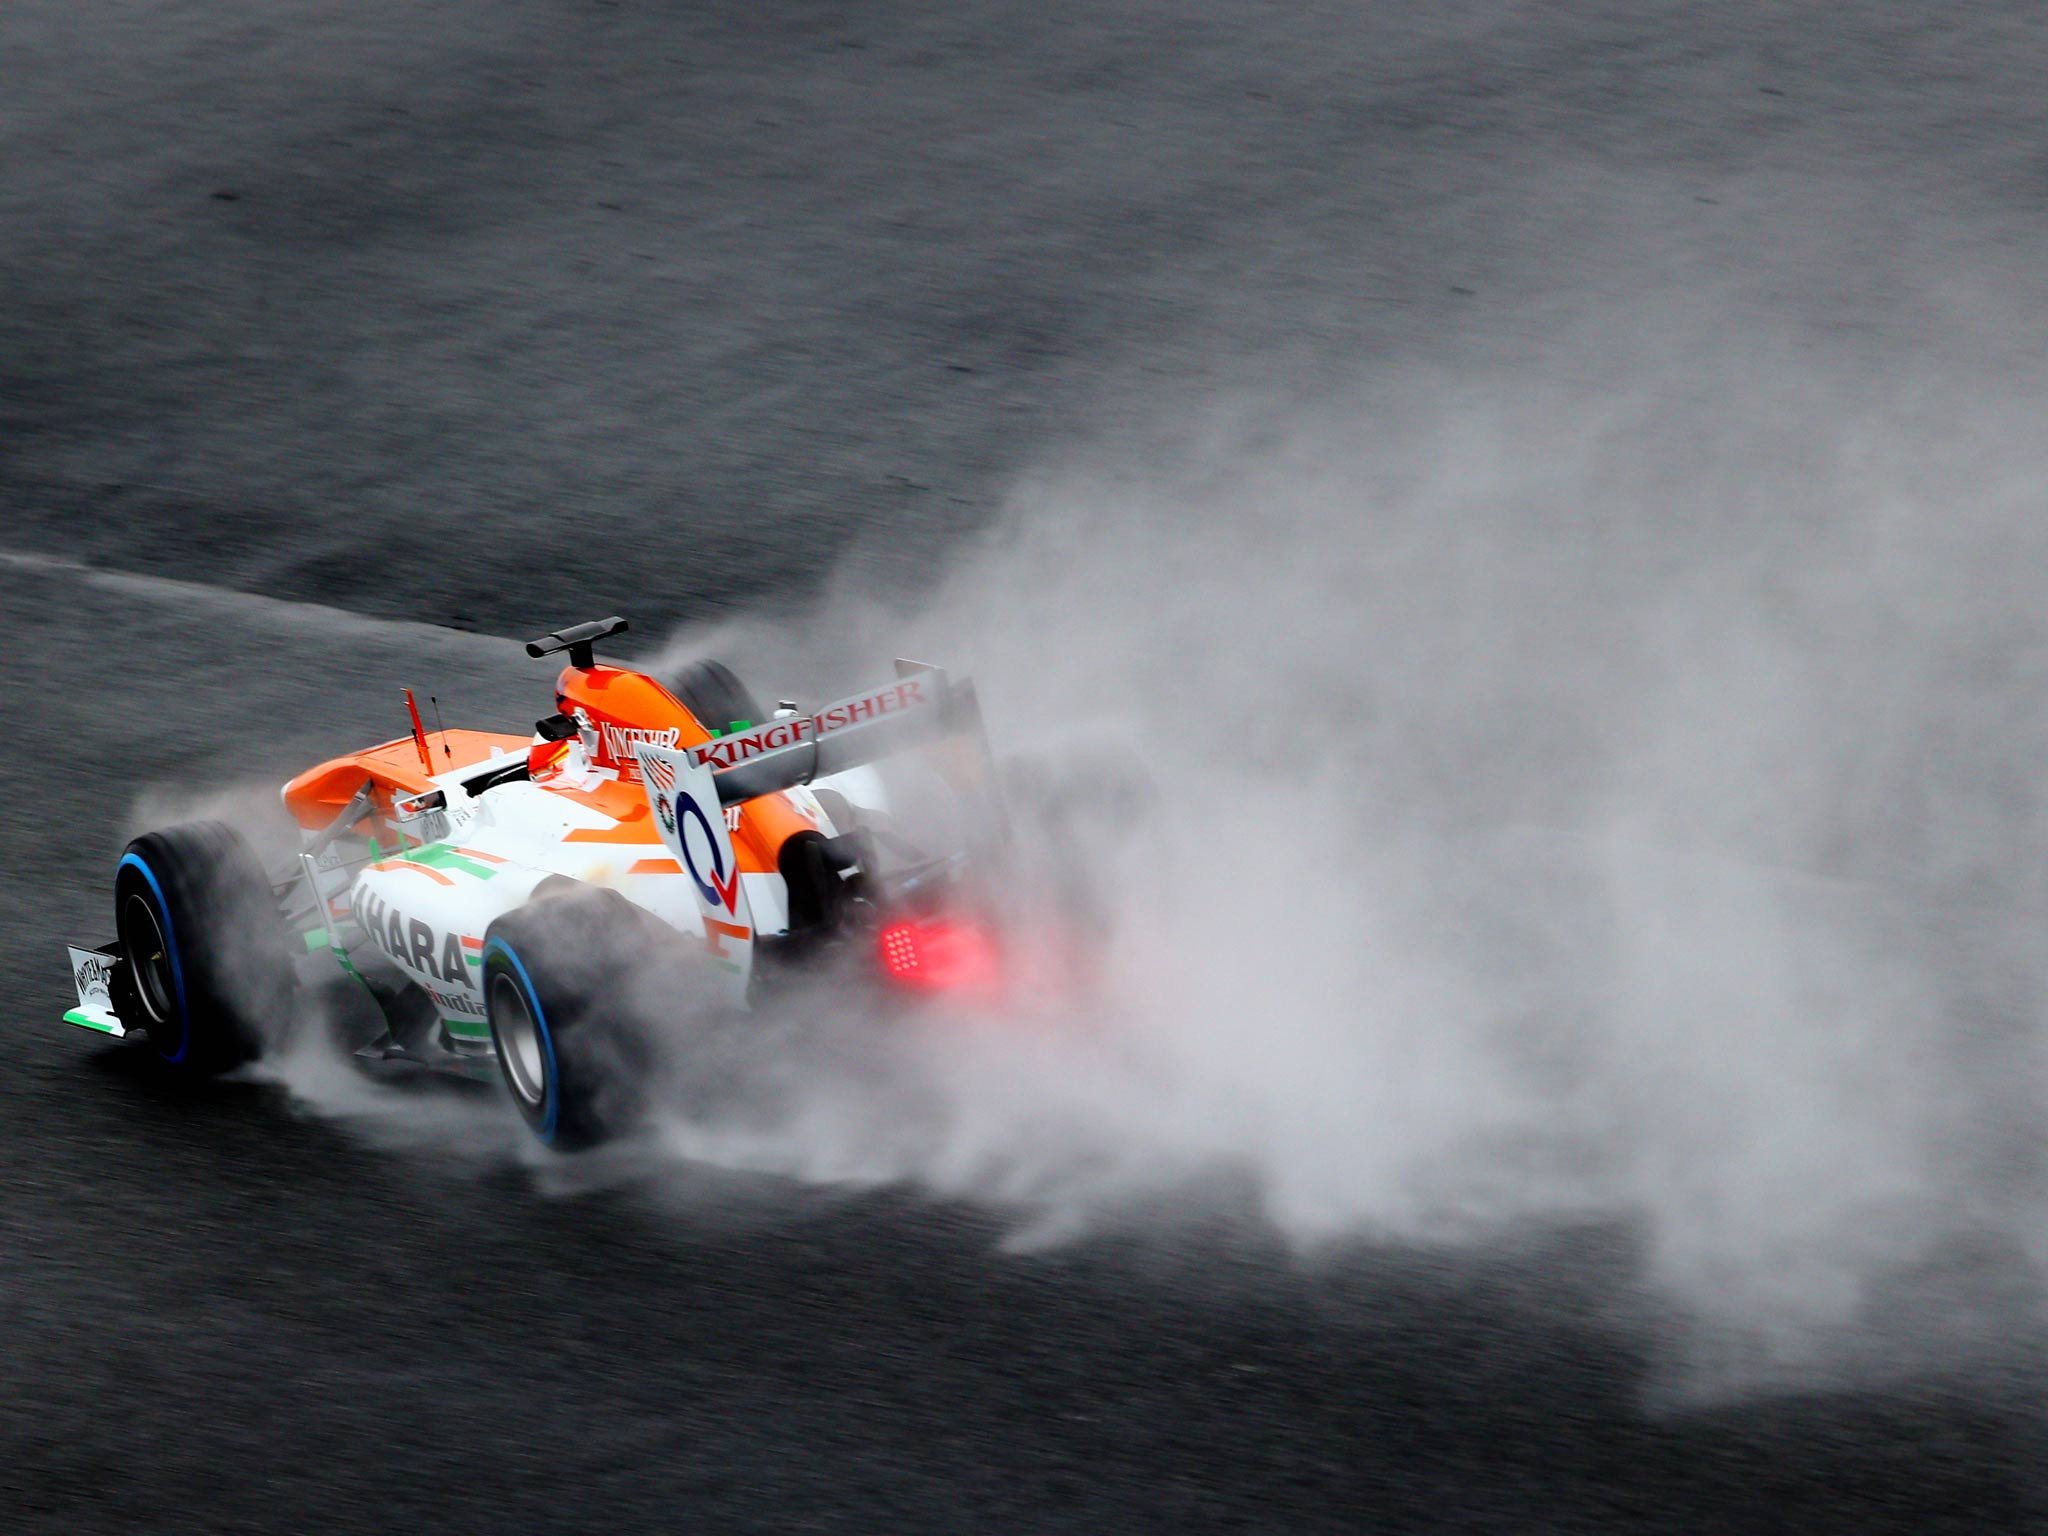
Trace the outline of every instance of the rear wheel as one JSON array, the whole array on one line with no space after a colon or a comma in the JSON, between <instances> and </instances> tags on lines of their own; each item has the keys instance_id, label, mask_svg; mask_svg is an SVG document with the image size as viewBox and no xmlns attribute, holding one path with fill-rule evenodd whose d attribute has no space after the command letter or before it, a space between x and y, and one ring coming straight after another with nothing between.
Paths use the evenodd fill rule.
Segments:
<instances>
[{"instance_id":1,"label":"rear wheel","mask_svg":"<svg viewBox=\"0 0 2048 1536\"><path fill-rule=\"evenodd\" d=\"M670 690L705 728L722 734L731 732L736 725L760 724L765 717L758 701L732 670L719 661L707 659L693 662L679 670L669 682Z\"/></svg>"},{"instance_id":2,"label":"rear wheel","mask_svg":"<svg viewBox=\"0 0 2048 1536\"><path fill-rule=\"evenodd\" d=\"M528 904L495 920L486 932L482 981L492 1040L504 1081L522 1117L541 1142L567 1152L601 1143L629 1131L643 1116L646 1074L653 1063L646 1016L647 982L675 934L614 891L583 888Z\"/></svg>"},{"instance_id":3,"label":"rear wheel","mask_svg":"<svg viewBox=\"0 0 2048 1536\"><path fill-rule=\"evenodd\" d=\"M129 843L117 867L115 885L116 926L127 969L114 1001L124 1026L146 1031L151 1048L166 1065L199 1074L226 1070L257 1055L266 1033L284 1024L292 1004L294 981L289 939L269 881L248 841L224 823L204 821L146 834Z\"/></svg>"}]
</instances>

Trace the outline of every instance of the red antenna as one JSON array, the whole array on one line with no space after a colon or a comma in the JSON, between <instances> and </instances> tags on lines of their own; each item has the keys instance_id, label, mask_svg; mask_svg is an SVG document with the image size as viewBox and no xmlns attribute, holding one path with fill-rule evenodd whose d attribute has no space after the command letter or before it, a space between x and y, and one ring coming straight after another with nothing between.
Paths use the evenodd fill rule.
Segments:
<instances>
[{"instance_id":1,"label":"red antenna","mask_svg":"<svg viewBox=\"0 0 2048 1536\"><path fill-rule=\"evenodd\" d=\"M413 739L419 754L423 769L430 777L434 771L424 729L412 689L407 687L403 689L411 719Z\"/></svg>"}]
</instances>

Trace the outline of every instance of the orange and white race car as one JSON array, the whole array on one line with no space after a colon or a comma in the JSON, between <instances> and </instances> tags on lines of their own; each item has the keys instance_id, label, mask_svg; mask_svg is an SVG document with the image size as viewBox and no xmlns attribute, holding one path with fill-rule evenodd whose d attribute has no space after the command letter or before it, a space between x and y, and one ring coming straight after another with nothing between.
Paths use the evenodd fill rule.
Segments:
<instances>
[{"instance_id":1,"label":"orange and white race car","mask_svg":"<svg viewBox=\"0 0 2048 1536\"><path fill-rule=\"evenodd\" d=\"M170 827L134 838L115 868L116 941L70 952L79 998L67 1021L115 1036L139 1033L167 1066L215 1072L256 1056L322 970L374 998L385 1032L358 1056L501 1079L540 1140L563 1150L602 1140L629 1120L649 1015L756 1002L784 961L856 958L871 973L913 990L986 980L994 959L985 924L970 918L973 878L994 854L1003 826L972 686L933 667L898 661L894 680L806 713L787 701L767 714L723 665L699 661L666 680L595 660L594 644L628 628L614 617L554 632L526 646L534 658L566 652L552 711L530 737L424 727L414 706L410 735L318 764L283 786L283 802L300 830L296 867L273 879L244 835L218 821ZM957 802L959 835L942 855L909 849L893 827L879 760L908 754L924 759Z\"/></svg>"}]
</instances>

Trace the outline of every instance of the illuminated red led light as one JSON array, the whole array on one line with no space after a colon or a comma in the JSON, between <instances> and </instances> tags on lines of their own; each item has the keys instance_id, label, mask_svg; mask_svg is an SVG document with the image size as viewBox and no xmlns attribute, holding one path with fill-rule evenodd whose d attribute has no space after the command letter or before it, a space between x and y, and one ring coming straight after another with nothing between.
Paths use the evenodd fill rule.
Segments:
<instances>
[{"instance_id":1,"label":"illuminated red led light","mask_svg":"<svg viewBox=\"0 0 2048 1536\"><path fill-rule=\"evenodd\" d=\"M994 943L980 929L944 923L900 921L883 928L878 936L878 952L885 974L902 986L933 991L992 987L999 973Z\"/></svg>"}]
</instances>

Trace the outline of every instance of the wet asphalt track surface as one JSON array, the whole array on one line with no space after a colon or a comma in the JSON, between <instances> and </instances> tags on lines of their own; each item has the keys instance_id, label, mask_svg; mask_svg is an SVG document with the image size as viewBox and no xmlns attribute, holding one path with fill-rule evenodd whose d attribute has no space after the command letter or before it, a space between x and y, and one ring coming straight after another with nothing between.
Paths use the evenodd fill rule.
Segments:
<instances>
[{"instance_id":1,"label":"wet asphalt track surface","mask_svg":"<svg viewBox=\"0 0 2048 1536\"><path fill-rule=\"evenodd\" d=\"M12 731L0 768L0 964L12 1050L0 1093L0 1527L12 1530L834 1530L1999 1531L2048 1528L2040 1382L2025 1342L1876 1385L1690 1405L1659 1400L1659 1342L1625 1229L1549 1231L1457 1257L1356 1248L1304 1265L1235 1220L1190 1218L1034 1255L1001 1252L996 1217L899 1191L840 1197L699 1171L561 1195L516 1159L454 1159L300 1111L273 1085L178 1088L55 1019L67 1000L60 945L106 929L106 874L141 786L265 781L389 726L382 685L426 669L485 720L530 718L529 677L501 641L215 594L214 585L504 635L622 607L653 624L800 595L841 555L902 579L992 512L1010 475L1065 443L1142 438L1156 400L1282 378L1302 389L1358 357L1512 354L1525 308L1640 275L1563 262L1566 231L1667 230L1710 262L1743 251L1786 326L1841 327L1908 344L1879 272L1813 260L1806 209L1850 205L1851 245L1902 231L1935 258L2038 236L2040 25L2025 8L1689 7L1103 7L654 5L84 7L40 0L0 14L0 492L7 548L59 557L0 564ZM66 561L200 583L137 585ZM631 569L593 535L628 534Z\"/></svg>"}]
</instances>

